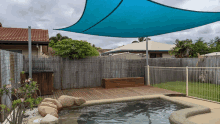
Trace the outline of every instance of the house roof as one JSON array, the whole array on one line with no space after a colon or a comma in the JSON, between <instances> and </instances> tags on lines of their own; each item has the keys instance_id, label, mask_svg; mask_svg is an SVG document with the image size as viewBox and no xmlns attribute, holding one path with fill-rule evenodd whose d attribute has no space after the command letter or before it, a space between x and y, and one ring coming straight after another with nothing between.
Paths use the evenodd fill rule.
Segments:
<instances>
[{"instance_id":1,"label":"house roof","mask_svg":"<svg viewBox=\"0 0 220 124\"><path fill-rule=\"evenodd\" d=\"M143 55L139 54L125 52L123 53L114 54L110 56L103 56L101 57L105 57L108 58L106 57L119 58L132 59L145 59L145 57Z\"/></svg>"},{"instance_id":2,"label":"house roof","mask_svg":"<svg viewBox=\"0 0 220 124\"><path fill-rule=\"evenodd\" d=\"M146 51L146 41L142 41L144 42L134 43L133 43L117 48L104 53L102 54L117 52L124 51L122 52L131 51ZM152 41L148 41L148 51L167 51L171 50L174 46L175 48L175 45L162 43Z\"/></svg>"},{"instance_id":3,"label":"house roof","mask_svg":"<svg viewBox=\"0 0 220 124\"><path fill-rule=\"evenodd\" d=\"M220 52L212 52L214 53L210 53L202 55L200 56L213 56L220 55Z\"/></svg>"},{"instance_id":4,"label":"house roof","mask_svg":"<svg viewBox=\"0 0 220 124\"><path fill-rule=\"evenodd\" d=\"M112 49L99 49L98 52L103 53L111 50Z\"/></svg>"},{"instance_id":5,"label":"house roof","mask_svg":"<svg viewBox=\"0 0 220 124\"><path fill-rule=\"evenodd\" d=\"M0 27L0 43L9 43L7 42L14 43L21 43L28 42L28 28L12 28L4 27ZM31 29L31 40L34 44L34 42L37 43L37 42L40 43L44 44L44 43L48 44L49 43L49 39L48 30L38 29Z\"/></svg>"}]
</instances>

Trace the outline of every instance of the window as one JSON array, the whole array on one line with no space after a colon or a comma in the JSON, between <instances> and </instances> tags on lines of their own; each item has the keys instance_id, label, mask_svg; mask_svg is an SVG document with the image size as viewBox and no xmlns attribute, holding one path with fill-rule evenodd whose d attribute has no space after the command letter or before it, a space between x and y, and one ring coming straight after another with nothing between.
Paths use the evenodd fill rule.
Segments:
<instances>
[{"instance_id":1,"label":"window","mask_svg":"<svg viewBox=\"0 0 220 124\"><path fill-rule=\"evenodd\" d=\"M150 58L156 58L156 53L150 53Z\"/></svg>"},{"instance_id":2,"label":"window","mask_svg":"<svg viewBox=\"0 0 220 124\"><path fill-rule=\"evenodd\" d=\"M162 58L162 53L150 53L150 58Z\"/></svg>"},{"instance_id":3,"label":"window","mask_svg":"<svg viewBox=\"0 0 220 124\"><path fill-rule=\"evenodd\" d=\"M156 56L156 58L162 58L162 53L158 53Z\"/></svg>"}]
</instances>

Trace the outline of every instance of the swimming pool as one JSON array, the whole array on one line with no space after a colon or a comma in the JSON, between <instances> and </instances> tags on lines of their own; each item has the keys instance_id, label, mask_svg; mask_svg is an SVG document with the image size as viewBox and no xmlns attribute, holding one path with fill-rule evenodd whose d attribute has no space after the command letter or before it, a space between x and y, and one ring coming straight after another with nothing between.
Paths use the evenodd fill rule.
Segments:
<instances>
[{"instance_id":1,"label":"swimming pool","mask_svg":"<svg viewBox=\"0 0 220 124\"><path fill-rule=\"evenodd\" d=\"M189 106L186 106L179 104L166 100L160 98L156 98L154 99L142 100L127 102L122 102L107 104L88 106L87 106L73 110L68 114L64 115L66 119L62 120L63 123L69 123L69 124L75 120L78 124L107 124L105 123L111 124L115 123L116 124L163 124L169 124L169 116L175 111L177 111L181 109L190 108ZM73 118L73 115L79 115L75 118Z\"/></svg>"}]
</instances>

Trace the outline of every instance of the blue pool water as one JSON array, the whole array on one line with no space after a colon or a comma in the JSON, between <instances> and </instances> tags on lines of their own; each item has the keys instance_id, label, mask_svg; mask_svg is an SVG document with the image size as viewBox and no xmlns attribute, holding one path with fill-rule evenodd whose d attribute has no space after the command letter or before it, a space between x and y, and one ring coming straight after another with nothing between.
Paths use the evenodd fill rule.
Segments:
<instances>
[{"instance_id":1,"label":"blue pool water","mask_svg":"<svg viewBox=\"0 0 220 124\"><path fill-rule=\"evenodd\" d=\"M66 116L66 117L70 116L74 113L79 115L81 115L76 118L77 123L80 124L169 124L169 116L175 111L186 108L190 108L188 106L184 106L176 103L161 99L157 98L158 99L153 99L137 101L127 102L116 103L97 105L84 107L71 111L72 112L64 116ZM71 118L69 118L68 120L69 124L71 122Z\"/></svg>"}]
</instances>

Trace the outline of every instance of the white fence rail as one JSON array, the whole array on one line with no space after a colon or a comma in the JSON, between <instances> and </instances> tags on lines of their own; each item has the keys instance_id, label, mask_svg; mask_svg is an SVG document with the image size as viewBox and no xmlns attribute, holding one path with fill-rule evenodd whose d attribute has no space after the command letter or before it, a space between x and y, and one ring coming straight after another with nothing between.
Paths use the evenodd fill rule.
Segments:
<instances>
[{"instance_id":1,"label":"white fence rail","mask_svg":"<svg viewBox=\"0 0 220 124\"><path fill-rule=\"evenodd\" d=\"M146 68L146 72L147 84L152 86L175 91L185 94L190 97L198 98L215 102L220 102L220 67L187 67L189 66L183 67L163 67L151 66L147 66Z\"/></svg>"}]
</instances>

